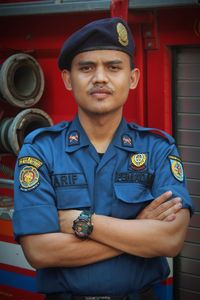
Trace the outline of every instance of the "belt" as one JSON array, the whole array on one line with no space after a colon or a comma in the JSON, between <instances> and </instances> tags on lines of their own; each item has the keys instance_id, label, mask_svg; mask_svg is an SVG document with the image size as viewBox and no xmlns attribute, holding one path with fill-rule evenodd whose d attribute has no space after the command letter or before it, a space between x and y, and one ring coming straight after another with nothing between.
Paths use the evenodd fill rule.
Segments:
<instances>
[{"instance_id":1,"label":"belt","mask_svg":"<svg viewBox=\"0 0 200 300\"><path fill-rule=\"evenodd\" d=\"M56 293L46 294L45 300L140 300L155 300L154 294L152 290L153 289L149 289L140 293L137 293L137 292L127 296L85 296L73 295L66 293Z\"/></svg>"},{"instance_id":2,"label":"belt","mask_svg":"<svg viewBox=\"0 0 200 300\"><path fill-rule=\"evenodd\" d=\"M127 300L130 298L127 296L86 296L72 295L64 293L53 293L51 294L47 294L45 300Z\"/></svg>"},{"instance_id":3,"label":"belt","mask_svg":"<svg viewBox=\"0 0 200 300\"><path fill-rule=\"evenodd\" d=\"M73 296L73 294L71 299L74 300L128 300L128 296Z\"/></svg>"}]
</instances>

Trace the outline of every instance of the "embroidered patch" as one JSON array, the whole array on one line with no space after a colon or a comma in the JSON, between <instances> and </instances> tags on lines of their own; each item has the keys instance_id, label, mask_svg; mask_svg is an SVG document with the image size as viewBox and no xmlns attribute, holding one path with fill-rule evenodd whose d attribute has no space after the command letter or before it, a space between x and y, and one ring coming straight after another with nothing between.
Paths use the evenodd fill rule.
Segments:
<instances>
[{"instance_id":1,"label":"embroidered patch","mask_svg":"<svg viewBox=\"0 0 200 300\"><path fill-rule=\"evenodd\" d=\"M41 167L43 163L43 162L40 161L40 160L33 157L23 157L19 159L18 163L19 167L21 165L31 165L37 168L37 169Z\"/></svg>"},{"instance_id":2,"label":"embroidered patch","mask_svg":"<svg viewBox=\"0 0 200 300\"><path fill-rule=\"evenodd\" d=\"M20 184L21 184L20 189L23 191L29 191L35 189L39 184L39 174L38 170L34 167L30 166L25 166L21 171L19 176Z\"/></svg>"},{"instance_id":3,"label":"embroidered patch","mask_svg":"<svg viewBox=\"0 0 200 300\"><path fill-rule=\"evenodd\" d=\"M144 170L146 167L147 155L143 153L135 153L137 154L133 154L130 158L130 161L129 165L131 169L136 170Z\"/></svg>"},{"instance_id":4,"label":"embroidered patch","mask_svg":"<svg viewBox=\"0 0 200 300\"><path fill-rule=\"evenodd\" d=\"M173 175L178 181L183 182L184 178L184 172L182 163L180 158L176 156L168 156L169 160L170 160L171 170Z\"/></svg>"},{"instance_id":5,"label":"embroidered patch","mask_svg":"<svg viewBox=\"0 0 200 300\"><path fill-rule=\"evenodd\" d=\"M75 145L79 145L80 141L80 136L78 132L79 131L73 131L69 133L68 138L68 145L71 146Z\"/></svg>"},{"instance_id":6,"label":"embroidered patch","mask_svg":"<svg viewBox=\"0 0 200 300\"><path fill-rule=\"evenodd\" d=\"M132 137L127 134L123 135L121 138L122 142L122 146L127 147L133 147L133 144Z\"/></svg>"},{"instance_id":7,"label":"embroidered patch","mask_svg":"<svg viewBox=\"0 0 200 300\"><path fill-rule=\"evenodd\" d=\"M118 40L121 45L126 46L128 45L128 35L126 27L121 23L119 22L116 27L118 35Z\"/></svg>"}]
</instances>

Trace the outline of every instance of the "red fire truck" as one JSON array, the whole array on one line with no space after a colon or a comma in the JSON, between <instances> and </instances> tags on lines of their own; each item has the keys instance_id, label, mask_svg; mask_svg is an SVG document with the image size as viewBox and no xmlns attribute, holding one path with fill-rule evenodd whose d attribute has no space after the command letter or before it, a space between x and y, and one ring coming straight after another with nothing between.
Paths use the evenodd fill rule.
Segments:
<instances>
[{"instance_id":1,"label":"red fire truck","mask_svg":"<svg viewBox=\"0 0 200 300\"><path fill-rule=\"evenodd\" d=\"M89 22L101 18L118 16L127 20L133 33L136 44L136 51L135 64L141 71L141 78L138 88L130 93L124 112L127 121L133 121L141 125L163 129L174 136L181 154L188 179L188 187L196 208L196 211L191 220L183 249L175 259L169 259L171 274L167 280L156 285L154 290L156 299L161 300L197 300L200 296L200 141L200 9L198 0L79 0L37 0L33 1L13 0L0 0L0 58L1 62L0 77L0 226L0 299L4 300L13 299L17 300L44 299L41 295L36 294L35 271L27 262L20 247L14 240L12 230L13 196L13 172L18 152L27 133L37 128L72 119L76 112L76 108L72 95L66 91L63 85L57 65L57 59L60 48L66 38L77 29Z\"/></svg>"}]
</instances>

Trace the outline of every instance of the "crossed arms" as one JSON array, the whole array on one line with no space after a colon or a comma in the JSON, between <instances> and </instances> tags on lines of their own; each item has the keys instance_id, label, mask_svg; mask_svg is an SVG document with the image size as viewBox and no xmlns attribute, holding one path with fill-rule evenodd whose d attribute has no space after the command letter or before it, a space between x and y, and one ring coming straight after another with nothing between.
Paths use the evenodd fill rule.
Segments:
<instances>
[{"instance_id":1,"label":"crossed arms","mask_svg":"<svg viewBox=\"0 0 200 300\"><path fill-rule=\"evenodd\" d=\"M93 215L94 229L89 239L83 241L76 238L72 231L72 222L81 212L77 210L67 210L59 211L59 217L61 232L44 234L30 235L24 236L20 238L20 242L26 257L29 262L34 268L57 267L73 267L85 265L117 256L125 252L130 254L144 257L167 256L176 256L181 250L189 222L190 216L188 209L182 209L181 198L174 198L169 200L172 194L171 192L166 192L156 199L139 213L136 219L132 220L126 220L109 217L101 215Z\"/></svg>"}]
</instances>

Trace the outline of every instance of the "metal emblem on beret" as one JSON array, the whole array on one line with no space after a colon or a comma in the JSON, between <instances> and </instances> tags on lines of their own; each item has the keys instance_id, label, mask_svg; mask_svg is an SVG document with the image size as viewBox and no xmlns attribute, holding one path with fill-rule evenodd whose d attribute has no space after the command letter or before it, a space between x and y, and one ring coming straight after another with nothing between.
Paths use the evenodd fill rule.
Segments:
<instances>
[{"instance_id":1,"label":"metal emblem on beret","mask_svg":"<svg viewBox=\"0 0 200 300\"><path fill-rule=\"evenodd\" d=\"M21 184L20 189L24 191L27 191L32 190L38 186L39 184L39 174L38 170L34 167L30 166L25 166L21 171L19 176L20 184Z\"/></svg>"},{"instance_id":2,"label":"metal emblem on beret","mask_svg":"<svg viewBox=\"0 0 200 300\"><path fill-rule=\"evenodd\" d=\"M142 153L136 153L138 154L133 154L131 157L131 168L137 170L141 170L145 168L145 165L147 158L146 154Z\"/></svg>"},{"instance_id":3,"label":"metal emblem on beret","mask_svg":"<svg viewBox=\"0 0 200 300\"><path fill-rule=\"evenodd\" d=\"M178 181L183 182L184 178L184 172L182 163L180 158L175 156L170 156L168 157L170 161L171 169L173 175Z\"/></svg>"},{"instance_id":4,"label":"metal emblem on beret","mask_svg":"<svg viewBox=\"0 0 200 300\"><path fill-rule=\"evenodd\" d=\"M128 45L128 33L126 28L122 23L118 23L116 27L118 35L118 40L121 45L126 46Z\"/></svg>"}]
</instances>

